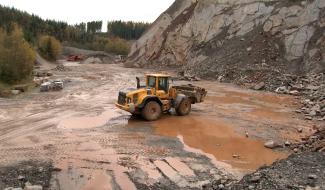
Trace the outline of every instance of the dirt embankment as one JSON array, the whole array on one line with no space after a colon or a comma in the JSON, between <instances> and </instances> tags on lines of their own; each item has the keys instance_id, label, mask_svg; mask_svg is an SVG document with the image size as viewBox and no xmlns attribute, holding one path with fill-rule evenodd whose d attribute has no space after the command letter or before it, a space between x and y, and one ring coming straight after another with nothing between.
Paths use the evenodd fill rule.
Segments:
<instances>
[{"instance_id":1,"label":"dirt embankment","mask_svg":"<svg viewBox=\"0 0 325 190\"><path fill-rule=\"evenodd\" d=\"M112 64L121 61L121 57L116 55L110 54L103 51L96 51L81 49L73 47L69 47L65 46L63 49L62 58L64 58L64 60L67 56L76 55L81 56L83 60L83 61L79 63L83 64Z\"/></svg>"}]
</instances>

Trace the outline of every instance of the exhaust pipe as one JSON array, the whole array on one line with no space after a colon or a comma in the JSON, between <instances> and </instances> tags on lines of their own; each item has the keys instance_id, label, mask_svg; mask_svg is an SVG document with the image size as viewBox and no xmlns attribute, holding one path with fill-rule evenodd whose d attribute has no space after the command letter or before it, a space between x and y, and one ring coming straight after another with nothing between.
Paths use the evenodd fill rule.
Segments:
<instances>
[{"instance_id":1,"label":"exhaust pipe","mask_svg":"<svg viewBox=\"0 0 325 190\"><path fill-rule=\"evenodd\" d=\"M137 89L140 89L141 88L140 84L140 80L139 77L136 77L137 83Z\"/></svg>"}]
</instances>

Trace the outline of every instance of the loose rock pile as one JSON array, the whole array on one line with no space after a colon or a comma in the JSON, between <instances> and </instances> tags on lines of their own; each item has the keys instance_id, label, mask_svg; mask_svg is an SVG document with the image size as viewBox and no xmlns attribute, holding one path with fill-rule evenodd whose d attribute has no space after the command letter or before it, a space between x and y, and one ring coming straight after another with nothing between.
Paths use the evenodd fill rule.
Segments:
<instances>
[{"instance_id":1,"label":"loose rock pile","mask_svg":"<svg viewBox=\"0 0 325 190\"><path fill-rule=\"evenodd\" d=\"M207 185L204 185L202 188L202 189L207 190L223 190L227 188L228 187L229 187L234 184L235 181L232 179L230 179L225 176L223 176L223 177L219 179L214 181L211 183Z\"/></svg>"},{"instance_id":2,"label":"loose rock pile","mask_svg":"<svg viewBox=\"0 0 325 190\"><path fill-rule=\"evenodd\" d=\"M289 147L296 153L308 151L321 152L325 152L325 126L324 126L320 129L316 129L319 131L317 132L311 136L306 138L303 138L301 142L297 144L293 144Z\"/></svg>"},{"instance_id":3,"label":"loose rock pile","mask_svg":"<svg viewBox=\"0 0 325 190\"><path fill-rule=\"evenodd\" d=\"M250 190L248 189L257 190L291 189L294 190L320 190L325 188L325 175L322 173L325 169L324 155L325 156L324 152L308 152L301 154L295 154L284 160L279 161L275 163L269 167L262 167L257 171L252 174L247 175L240 181L224 189L239 190Z\"/></svg>"},{"instance_id":4,"label":"loose rock pile","mask_svg":"<svg viewBox=\"0 0 325 190\"><path fill-rule=\"evenodd\" d=\"M282 94L298 95L303 97L302 103L303 107L296 112L305 114L305 119L311 120L315 118L320 121L325 121L325 73L321 73L319 74L314 74L306 76L300 76L286 75L283 81L283 86L278 87L274 92Z\"/></svg>"},{"instance_id":5,"label":"loose rock pile","mask_svg":"<svg viewBox=\"0 0 325 190\"><path fill-rule=\"evenodd\" d=\"M50 183L51 174L53 170L51 163L35 162L24 162L14 166L0 167L0 189L11 190L15 189L18 190L36 190L49 189Z\"/></svg>"},{"instance_id":6,"label":"loose rock pile","mask_svg":"<svg viewBox=\"0 0 325 190\"><path fill-rule=\"evenodd\" d=\"M63 72L70 71L72 70L66 67L62 64L59 65L55 68L52 70L57 71Z\"/></svg>"}]
</instances>

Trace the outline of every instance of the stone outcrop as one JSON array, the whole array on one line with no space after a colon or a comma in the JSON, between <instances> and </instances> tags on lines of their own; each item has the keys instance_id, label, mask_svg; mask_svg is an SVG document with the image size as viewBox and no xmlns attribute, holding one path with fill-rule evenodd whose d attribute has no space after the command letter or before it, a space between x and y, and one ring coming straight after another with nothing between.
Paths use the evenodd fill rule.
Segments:
<instances>
[{"instance_id":1,"label":"stone outcrop","mask_svg":"<svg viewBox=\"0 0 325 190\"><path fill-rule=\"evenodd\" d=\"M325 0L313 0L309 1L293 0L176 0L173 5L156 20L149 29L133 46L129 55L126 65L139 67L152 66L180 66L186 75L217 78L221 76L225 78L247 78L251 70L271 70L270 74L281 71L288 72L325 71Z\"/></svg>"}]
</instances>

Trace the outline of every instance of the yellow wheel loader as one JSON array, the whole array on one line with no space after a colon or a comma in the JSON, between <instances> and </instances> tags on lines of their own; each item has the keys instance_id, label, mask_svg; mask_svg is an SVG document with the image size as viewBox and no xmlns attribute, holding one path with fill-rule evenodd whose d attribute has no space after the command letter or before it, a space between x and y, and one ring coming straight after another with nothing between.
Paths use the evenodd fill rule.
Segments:
<instances>
[{"instance_id":1,"label":"yellow wheel loader","mask_svg":"<svg viewBox=\"0 0 325 190\"><path fill-rule=\"evenodd\" d=\"M159 119L162 114L170 111L170 109L174 108L177 114L181 116L184 116L189 114L191 110L191 104L203 102L208 92L203 88L191 85L171 86L170 82L172 78L168 75L162 74L149 74L145 75L146 81L146 85L143 87L140 86L140 81L137 77L137 89L133 91L127 92L119 92L118 99L116 106L121 109L129 112L134 115L141 115L145 120L152 121Z\"/></svg>"}]
</instances>

